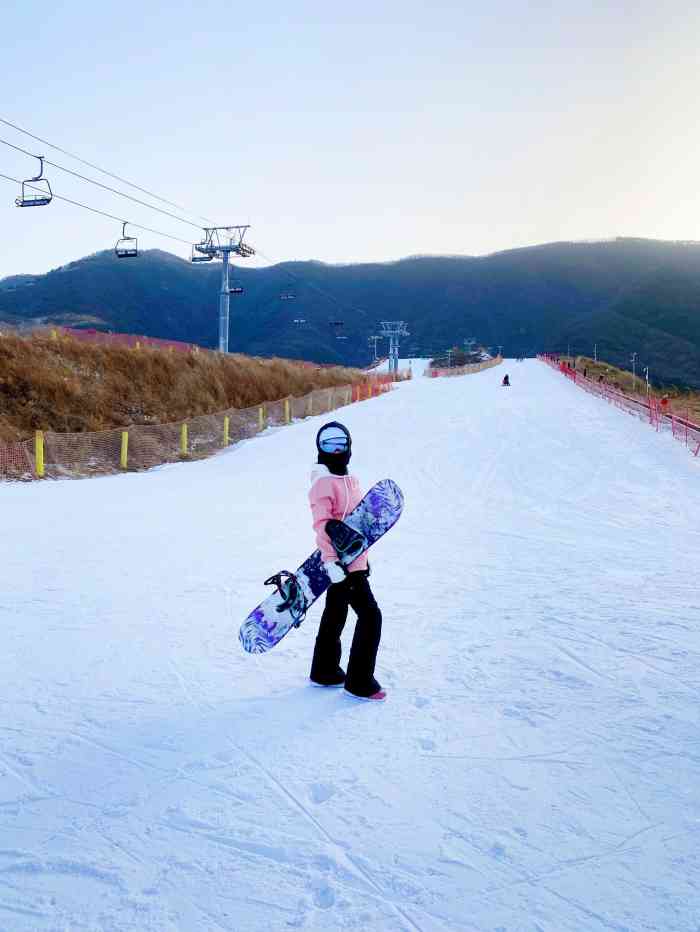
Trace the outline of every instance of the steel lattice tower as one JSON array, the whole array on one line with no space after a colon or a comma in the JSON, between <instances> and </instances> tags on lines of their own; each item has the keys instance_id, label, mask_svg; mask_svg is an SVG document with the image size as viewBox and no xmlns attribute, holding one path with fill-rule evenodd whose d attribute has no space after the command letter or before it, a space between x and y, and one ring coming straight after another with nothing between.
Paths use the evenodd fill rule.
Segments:
<instances>
[{"instance_id":1,"label":"steel lattice tower","mask_svg":"<svg viewBox=\"0 0 700 932\"><path fill-rule=\"evenodd\" d=\"M399 336L410 336L405 321L381 321L382 332L382 336L388 338L389 342L389 371L394 373L398 371L399 346Z\"/></svg>"},{"instance_id":2,"label":"steel lattice tower","mask_svg":"<svg viewBox=\"0 0 700 932\"><path fill-rule=\"evenodd\" d=\"M229 329L229 306L231 290L229 284L229 260L232 253L242 258L247 258L255 255L255 250L243 241L245 233L249 229L249 225L240 225L204 229L205 236L203 241L193 247L196 251L210 258L218 257L222 259L222 275L219 302L219 352L228 353Z\"/></svg>"}]
</instances>

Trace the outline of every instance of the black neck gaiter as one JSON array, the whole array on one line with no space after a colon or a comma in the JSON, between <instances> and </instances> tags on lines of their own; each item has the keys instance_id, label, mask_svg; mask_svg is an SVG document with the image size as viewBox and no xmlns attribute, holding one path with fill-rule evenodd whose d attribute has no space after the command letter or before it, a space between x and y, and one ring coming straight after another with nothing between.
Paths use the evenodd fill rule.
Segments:
<instances>
[{"instance_id":1,"label":"black neck gaiter","mask_svg":"<svg viewBox=\"0 0 700 932\"><path fill-rule=\"evenodd\" d=\"M343 476L348 474L348 465L350 458L350 452L338 453L326 453L321 450L318 454L318 463L326 466L333 475Z\"/></svg>"}]
</instances>

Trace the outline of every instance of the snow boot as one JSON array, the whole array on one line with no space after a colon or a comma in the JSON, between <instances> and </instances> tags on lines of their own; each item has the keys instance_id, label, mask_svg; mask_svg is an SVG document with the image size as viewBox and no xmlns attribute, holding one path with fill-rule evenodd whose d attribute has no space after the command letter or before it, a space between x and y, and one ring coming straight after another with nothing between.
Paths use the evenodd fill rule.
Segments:
<instances>
[{"instance_id":1,"label":"snow boot","mask_svg":"<svg viewBox=\"0 0 700 932\"><path fill-rule=\"evenodd\" d=\"M361 696L351 692L346 689L344 691L346 696L359 701L371 701L380 702L385 701L387 694L385 690L381 688L370 696Z\"/></svg>"}]
</instances>

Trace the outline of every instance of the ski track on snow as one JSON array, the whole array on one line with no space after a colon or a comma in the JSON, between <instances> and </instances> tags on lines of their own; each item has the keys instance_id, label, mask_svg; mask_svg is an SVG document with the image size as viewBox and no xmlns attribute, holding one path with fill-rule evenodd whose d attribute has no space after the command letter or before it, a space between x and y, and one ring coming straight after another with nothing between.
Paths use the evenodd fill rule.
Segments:
<instances>
[{"instance_id":1,"label":"ski track on snow","mask_svg":"<svg viewBox=\"0 0 700 932\"><path fill-rule=\"evenodd\" d=\"M700 562L700 464L670 437L588 395L539 362L507 363L493 370L452 380L415 378L390 394L334 412L353 432L354 466L364 486L391 476L407 496L404 516L370 554L373 587L385 619L377 674L390 696L379 709L305 684L320 606L269 655L245 656L236 642L239 623L263 595L262 580L276 570L295 566L314 548L305 490L319 417L267 432L208 460L117 477L2 486L6 550L1 568L0 932L267 932L273 930L410 932L641 932L700 929L700 738L696 727L700 677L700 606L694 569ZM512 389L499 387L504 370L511 374Z\"/></svg>"}]
</instances>

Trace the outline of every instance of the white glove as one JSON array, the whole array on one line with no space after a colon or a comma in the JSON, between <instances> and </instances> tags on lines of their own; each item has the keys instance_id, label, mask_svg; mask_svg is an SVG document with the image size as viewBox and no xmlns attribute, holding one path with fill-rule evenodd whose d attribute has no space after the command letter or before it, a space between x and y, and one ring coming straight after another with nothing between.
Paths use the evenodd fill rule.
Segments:
<instances>
[{"instance_id":1,"label":"white glove","mask_svg":"<svg viewBox=\"0 0 700 932\"><path fill-rule=\"evenodd\" d=\"M332 584L343 582L346 578L346 572L339 563L329 561L322 564Z\"/></svg>"}]
</instances>

